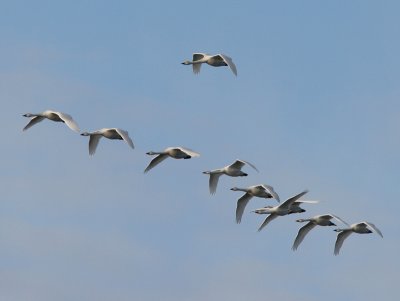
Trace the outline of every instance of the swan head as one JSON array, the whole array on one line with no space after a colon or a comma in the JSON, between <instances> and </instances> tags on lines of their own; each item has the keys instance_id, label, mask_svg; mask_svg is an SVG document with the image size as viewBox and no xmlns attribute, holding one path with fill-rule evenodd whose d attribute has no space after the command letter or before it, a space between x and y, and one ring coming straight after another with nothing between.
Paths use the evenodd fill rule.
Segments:
<instances>
[{"instance_id":1,"label":"swan head","mask_svg":"<svg viewBox=\"0 0 400 301\"><path fill-rule=\"evenodd\" d=\"M297 219L296 222L300 222L300 223L308 221L309 220L303 219Z\"/></svg>"},{"instance_id":2,"label":"swan head","mask_svg":"<svg viewBox=\"0 0 400 301\"><path fill-rule=\"evenodd\" d=\"M229 190L235 191L238 191L240 189L238 187L234 187Z\"/></svg>"},{"instance_id":3,"label":"swan head","mask_svg":"<svg viewBox=\"0 0 400 301\"><path fill-rule=\"evenodd\" d=\"M79 135L83 136L90 136L90 133L86 132L84 132Z\"/></svg>"},{"instance_id":4,"label":"swan head","mask_svg":"<svg viewBox=\"0 0 400 301\"><path fill-rule=\"evenodd\" d=\"M209 171L204 171L203 174L211 174L211 172Z\"/></svg>"},{"instance_id":5,"label":"swan head","mask_svg":"<svg viewBox=\"0 0 400 301\"><path fill-rule=\"evenodd\" d=\"M187 60L183 62L180 64L186 65L190 65L191 64L190 61Z\"/></svg>"},{"instance_id":6,"label":"swan head","mask_svg":"<svg viewBox=\"0 0 400 301\"><path fill-rule=\"evenodd\" d=\"M153 151L150 151L145 154L150 155L155 155L158 154Z\"/></svg>"},{"instance_id":7,"label":"swan head","mask_svg":"<svg viewBox=\"0 0 400 301\"><path fill-rule=\"evenodd\" d=\"M34 115L30 113L25 113L27 114L23 114L23 117L34 117Z\"/></svg>"},{"instance_id":8,"label":"swan head","mask_svg":"<svg viewBox=\"0 0 400 301\"><path fill-rule=\"evenodd\" d=\"M336 228L338 229L334 229L333 231L338 232L342 232L343 230L344 229Z\"/></svg>"}]
</instances>

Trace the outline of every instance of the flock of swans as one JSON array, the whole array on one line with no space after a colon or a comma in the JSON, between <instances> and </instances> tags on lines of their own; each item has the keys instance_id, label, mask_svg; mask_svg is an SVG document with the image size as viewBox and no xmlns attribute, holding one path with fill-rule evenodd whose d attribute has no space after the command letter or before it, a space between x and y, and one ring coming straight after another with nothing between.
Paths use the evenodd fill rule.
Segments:
<instances>
[{"instance_id":1,"label":"flock of swans","mask_svg":"<svg viewBox=\"0 0 400 301\"><path fill-rule=\"evenodd\" d=\"M254 197L269 199L275 199L279 204L275 206L266 206L255 210L251 212L261 215L266 214L268 215L258 229L260 231L267 226L270 222L278 217L307 211L299 206L304 203L317 203L317 201L301 200L299 199L309 191L305 190L281 203L279 196L275 191L273 187L265 184L260 184L244 188L232 187L231 191L241 191L245 194L239 198L237 202L236 213L236 223L241 223L242 217L246 207L250 200ZM352 233L364 234L375 233L383 237L382 233L374 224L365 221L350 225L336 215L330 214L325 214L306 219L297 219L296 221L300 223L308 222L306 225L300 228L292 246L292 250L296 250L302 242L307 234L316 226L337 226L330 220L335 219L347 227L334 229L338 233L334 249L334 254L338 255L345 239ZM246 164L258 172L256 167L249 162L239 159L229 165L221 168L202 172L209 175L209 191L212 196L216 193L219 177L225 175L232 177L241 177L249 175L241 170ZM85 136L89 136L89 155L94 155L98 145L100 138L104 137L109 139L124 140L133 150L134 144L127 131L117 128L105 128L90 132L84 132L79 135ZM201 65L205 63L213 67L228 66L235 75L237 75L237 70L235 65L230 57L224 54L210 55L202 53L194 53L192 61L186 60L181 64L188 65L192 65L193 71L196 74L200 72ZM145 154L155 156L150 162L144 171L146 173L169 157L175 159L188 159L200 156L200 154L190 149L183 147L169 147L162 151L150 151ZM27 113L22 116L31 118L30 122L22 129L25 131L45 119L64 123L72 130L79 133L80 129L71 116L65 113L48 110L37 114Z\"/></svg>"}]
</instances>

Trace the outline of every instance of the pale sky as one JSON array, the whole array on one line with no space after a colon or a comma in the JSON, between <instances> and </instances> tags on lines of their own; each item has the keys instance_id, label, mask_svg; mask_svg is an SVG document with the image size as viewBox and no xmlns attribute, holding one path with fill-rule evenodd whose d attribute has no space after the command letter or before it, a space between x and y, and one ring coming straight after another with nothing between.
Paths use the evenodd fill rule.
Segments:
<instances>
[{"instance_id":1,"label":"pale sky","mask_svg":"<svg viewBox=\"0 0 400 301\"><path fill-rule=\"evenodd\" d=\"M400 239L397 213L400 209L399 193L400 111L400 3L396 1L247 1L15 1L0 2L0 95L2 110L3 141L0 160L0 299L10 301L140 300L144 301L263 300L350 300L354 301L397 300L398 291ZM308 212L277 218L261 232L256 232L264 217L249 212L264 205L276 205L275 200L252 199L239 226L235 222L236 201L242 194L228 190L235 186L244 187L260 183L272 185L283 200L306 189L310 190L305 199L320 200L319 204L303 206ZM333 227L320 227L310 232L296 252L290 250L300 225L294 220L332 212L350 223L369 221L378 226L385 236L352 234L345 242L339 256L332 255L336 234ZM102 139L94 156L88 156L88 141L63 125L46 120L26 131L21 131L29 120L21 114L41 112L48 109L71 114L84 132L110 126L128 130L135 145L134 151L123 142ZM249 176L244 178L221 177L216 195L208 193L208 178L202 171L222 167L239 158L255 163L260 172L244 167ZM203 67L198 76L180 62L191 58L193 52L224 53L232 57L238 69L236 78L228 68ZM142 173L151 159L145 152L180 145L198 151L202 156L188 160L166 160L147 174Z\"/></svg>"}]
</instances>

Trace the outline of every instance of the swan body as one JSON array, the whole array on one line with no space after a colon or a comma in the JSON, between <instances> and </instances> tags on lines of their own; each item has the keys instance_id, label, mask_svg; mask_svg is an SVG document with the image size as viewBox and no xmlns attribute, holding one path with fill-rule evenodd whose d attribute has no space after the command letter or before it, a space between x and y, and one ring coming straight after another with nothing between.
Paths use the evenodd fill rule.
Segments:
<instances>
[{"instance_id":1,"label":"swan body","mask_svg":"<svg viewBox=\"0 0 400 301\"><path fill-rule=\"evenodd\" d=\"M84 132L80 135L84 136L88 136L90 137L89 142L89 155L94 155L95 152L97 148L100 138L104 137L109 139L116 140L124 140L133 150L134 146L133 143L127 131L117 128L105 128L92 132Z\"/></svg>"},{"instance_id":2,"label":"swan body","mask_svg":"<svg viewBox=\"0 0 400 301\"><path fill-rule=\"evenodd\" d=\"M237 76L237 70L235 65L230 57L224 54L208 55L210 54L200 53L193 53L193 60L191 61L187 60L182 63L182 64L187 65L192 65L194 74L198 74L199 73L201 68L201 64L206 63L211 66L216 67L225 66L229 66L229 67L233 73Z\"/></svg>"},{"instance_id":3,"label":"swan body","mask_svg":"<svg viewBox=\"0 0 400 301\"><path fill-rule=\"evenodd\" d=\"M222 175L227 175L232 177L247 176L248 174L241 171L241 168L246 164L250 166L257 171L258 171L256 167L252 164L246 161L237 159L233 164L217 169L209 171L204 171L203 174L207 174L210 175L209 182L209 186L210 194L215 194L218 183L219 177Z\"/></svg>"},{"instance_id":4,"label":"swan body","mask_svg":"<svg viewBox=\"0 0 400 301\"><path fill-rule=\"evenodd\" d=\"M201 155L200 154L194 151L187 148L181 147L169 147L164 150L165 151L158 152L150 151L145 154L150 155L155 155L157 156L153 159L151 161L144 171L144 173L146 173L160 163L169 157L176 159L189 159L193 157L197 157Z\"/></svg>"},{"instance_id":5,"label":"swan body","mask_svg":"<svg viewBox=\"0 0 400 301\"><path fill-rule=\"evenodd\" d=\"M299 206L303 203L316 203L316 201L311 201L299 200L299 198L306 194L309 190L306 190L288 199L284 202L276 206L267 206L253 211L258 214L270 214L264 221L259 228L258 231L260 231L271 221L279 216L284 216L289 214L306 212Z\"/></svg>"},{"instance_id":6,"label":"swan body","mask_svg":"<svg viewBox=\"0 0 400 301\"><path fill-rule=\"evenodd\" d=\"M79 128L77 124L70 115L66 114L67 113L58 112L50 110L47 110L41 113L32 114L34 113L27 113L23 115L25 117L32 118L28 124L23 128L23 131L25 131L34 125L40 122L45 119L48 119L52 121L65 123L70 129L74 131L79 132Z\"/></svg>"},{"instance_id":7,"label":"swan body","mask_svg":"<svg viewBox=\"0 0 400 301\"><path fill-rule=\"evenodd\" d=\"M299 229L298 233L293 244L292 249L293 250L295 251L308 233L310 231L315 227L318 226L337 226L330 220L335 219L347 225L349 225L347 223L340 218L335 215L331 214L326 214L324 215L318 215L308 219L299 219L295 221L300 222L307 222L307 224Z\"/></svg>"},{"instance_id":8,"label":"swan body","mask_svg":"<svg viewBox=\"0 0 400 301\"><path fill-rule=\"evenodd\" d=\"M339 228L334 230L334 231L339 232L336 239L334 251L334 255L338 255L345 239L353 233L363 234L367 234L375 232L383 238L383 236L380 230L373 224L369 222L364 221L359 223L353 224L348 228Z\"/></svg>"},{"instance_id":9,"label":"swan body","mask_svg":"<svg viewBox=\"0 0 400 301\"><path fill-rule=\"evenodd\" d=\"M241 221L242 216L245 209L245 208L252 197L269 198L273 198L280 202L280 200L278 194L274 191L273 187L265 184L258 184L260 185L256 185L245 188L241 188L235 187L231 188L232 191L242 191L246 193L242 196L242 197L238 199L237 203L236 214L236 222L239 224Z\"/></svg>"}]
</instances>

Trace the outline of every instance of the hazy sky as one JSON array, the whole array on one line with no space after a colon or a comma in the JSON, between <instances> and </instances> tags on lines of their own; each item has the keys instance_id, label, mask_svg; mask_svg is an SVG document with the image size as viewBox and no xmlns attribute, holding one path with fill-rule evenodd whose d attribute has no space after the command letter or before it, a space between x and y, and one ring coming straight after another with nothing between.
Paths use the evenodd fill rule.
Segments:
<instances>
[{"instance_id":1,"label":"hazy sky","mask_svg":"<svg viewBox=\"0 0 400 301\"><path fill-rule=\"evenodd\" d=\"M400 209L399 161L400 145L400 3L396 1L149 1L13 1L0 2L0 91L3 137L0 161L0 299L10 301L142 300L187 301L222 300L351 300L355 301L396 300L398 294L400 238L397 213ZM234 186L244 187L260 183L272 184L283 200L308 188L308 199L321 200L318 205L304 205L306 213L277 218L260 233L256 230L265 217L249 213L256 208L277 203L273 200L252 199L239 226L235 222L236 201L242 194L228 190ZM336 234L331 227L318 227L310 233L295 253L290 248L300 226L294 219L332 212L350 223L369 221L376 224L385 235L352 235L346 240L339 256L332 256ZM25 132L21 130L29 120L21 114L39 112L50 109L71 114L83 130L94 130L104 127L118 127L128 130L135 144L134 151L121 141L101 140L95 156L88 157L87 140L63 125L46 120ZM260 173L246 167L247 178L221 177L216 196L209 196L208 177L200 172L231 164L237 157L255 163ZM236 78L228 68L202 67L200 75L194 75L190 66L181 65L193 52L224 53L232 57L239 70ZM150 159L145 152L178 145L186 146L201 153L201 157L190 160L167 160L146 174L142 173Z\"/></svg>"}]
</instances>

